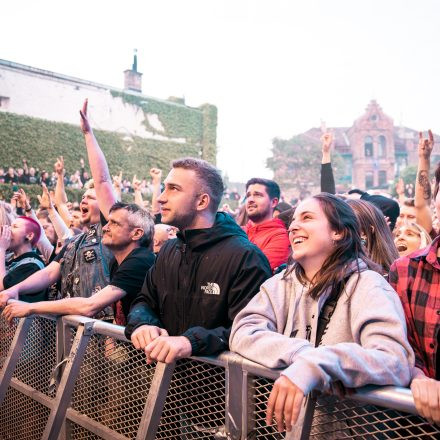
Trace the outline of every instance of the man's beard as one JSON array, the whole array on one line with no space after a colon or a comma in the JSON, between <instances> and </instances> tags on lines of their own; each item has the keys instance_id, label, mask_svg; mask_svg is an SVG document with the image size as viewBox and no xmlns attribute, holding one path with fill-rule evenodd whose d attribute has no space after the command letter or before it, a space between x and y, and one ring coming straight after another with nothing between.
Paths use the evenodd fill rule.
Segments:
<instances>
[{"instance_id":1,"label":"man's beard","mask_svg":"<svg viewBox=\"0 0 440 440\"><path fill-rule=\"evenodd\" d=\"M194 219L195 219L197 215L197 211L191 211L183 214L179 213L176 213L172 219L168 221L163 220L163 223L168 224L177 228L182 232L186 229L187 229L194 223Z\"/></svg>"}]
</instances>

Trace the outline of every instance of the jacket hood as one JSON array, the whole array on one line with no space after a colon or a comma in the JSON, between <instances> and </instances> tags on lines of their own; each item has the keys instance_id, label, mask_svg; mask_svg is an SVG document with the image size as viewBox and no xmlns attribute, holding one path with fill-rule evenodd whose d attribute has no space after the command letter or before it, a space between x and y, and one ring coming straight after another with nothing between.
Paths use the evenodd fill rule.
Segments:
<instances>
[{"instance_id":1,"label":"jacket hood","mask_svg":"<svg viewBox=\"0 0 440 440\"><path fill-rule=\"evenodd\" d=\"M199 248L208 247L230 236L240 236L248 240L246 233L242 229L229 214L222 212L217 212L214 225L210 228L198 229L192 229L177 233L177 237L179 241L185 244L194 250Z\"/></svg>"}]
</instances>

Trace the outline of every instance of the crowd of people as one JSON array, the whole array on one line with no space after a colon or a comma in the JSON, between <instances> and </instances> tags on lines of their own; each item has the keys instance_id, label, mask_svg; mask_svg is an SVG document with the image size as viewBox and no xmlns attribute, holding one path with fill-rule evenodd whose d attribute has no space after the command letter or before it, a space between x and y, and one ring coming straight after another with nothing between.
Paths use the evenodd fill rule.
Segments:
<instances>
[{"instance_id":1,"label":"crowd of people","mask_svg":"<svg viewBox=\"0 0 440 440\"><path fill-rule=\"evenodd\" d=\"M368 384L410 386L418 412L431 422L440 423L440 257L438 216L440 212L440 163L436 170L433 189L430 180L430 156L435 143L431 131L427 138L420 134L418 167L413 199L406 199L402 190L398 200L354 189L345 194L336 194L330 154L333 141L331 133L325 133L322 138L321 192L292 206L280 201L280 188L275 181L256 177L247 181L245 201L236 212L227 205L219 208L225 190L219 170L203 160L190 158L176 159L163 182L161 169L150 169L152 203L146 204L142 197L142 182L133 178L134 203L121 203L122 176L112 177L87 117L87 100L80 115L92 180L86 180L80 172L84 193L78 207L68 203L65 191L65 172L62 158L56 159L53 196L43 180L38 211L34 211L22 188L13 193L18 212L8 203L0 202L0 305L7 320L39 313L86 315L125 326L125 333L136 348L145 352L147 362L171 362L193 355L212 355L228 349L267 367L282 369L267 402L267 424L276 423L279 430L292 430L304 399L312 390L345 392Z\"/></svg>"}]
</instances>

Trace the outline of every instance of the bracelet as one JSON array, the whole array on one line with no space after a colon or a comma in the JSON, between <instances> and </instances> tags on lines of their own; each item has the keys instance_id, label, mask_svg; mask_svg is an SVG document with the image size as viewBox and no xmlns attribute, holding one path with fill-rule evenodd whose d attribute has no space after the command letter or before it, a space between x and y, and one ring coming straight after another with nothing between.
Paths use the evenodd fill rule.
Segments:
<instances>
[{"instance_id":1,"label":"bracelet","mask_svg":"<svg viewBox=\"0 0 440 440\"><path fill-rule=\"evenodd\" d=\"M30 206L27 208L25 208L25 212L31 212L32 211L32 207Z\"/></svg>"}]
</instances>

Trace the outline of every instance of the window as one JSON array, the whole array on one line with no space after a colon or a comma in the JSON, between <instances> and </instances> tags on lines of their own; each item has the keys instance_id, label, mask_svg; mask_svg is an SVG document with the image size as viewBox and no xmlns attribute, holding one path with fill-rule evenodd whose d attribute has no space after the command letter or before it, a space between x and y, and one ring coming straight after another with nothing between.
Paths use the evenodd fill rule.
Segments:
<instances>
[{"instance_id":1,"label":"window","mask_svg":"<svg viewBox=\"0 0 440 440\"><path fill-rule=\"evenodd\" d=\"M383 135L379 136L379 157L381 158L385 158L386 156L386 139Z\"/></svg>"},{"instance_id":2,"label":"window","mask_svg":"<svg viewBox=\"0 0 440 440\"><path fill-rule=\"evenodd\" d=\"M8 97L0 96L0 107L1 109L5 109L9 108L9 106L10 98Z\"/></svg>"},{"instance_id":3,"label":"window","mask_svg":"<svg viewBox=\"0 0 440 440\"><path fill-rule=\"evenodd\" d=\"M366 172L365 177L365 185L367 190L373 187L374 185L374 176L373 172Z\"/></svg>"},{"instance_id":4,"label":"window","mask_svg":"<svg viewBox=\"0 0 440 440\"><path fill-rule=\"evenodd\" d=\"M383 188L386 187L387 187L387 172L384 170L380 170L379 173L378 177L379 179L379 187Z\"/></svg>"},{"instance_id":5,"label":"window","mask_svg":"<svg viewBox=\"0 0 440 440\"><path fill-rule=\"evenodd\" d=\"M364 142L364 149L365 157L372 157L373 155L373 140L370 136L366 136Z\"/></svg>"}]
</instances>

